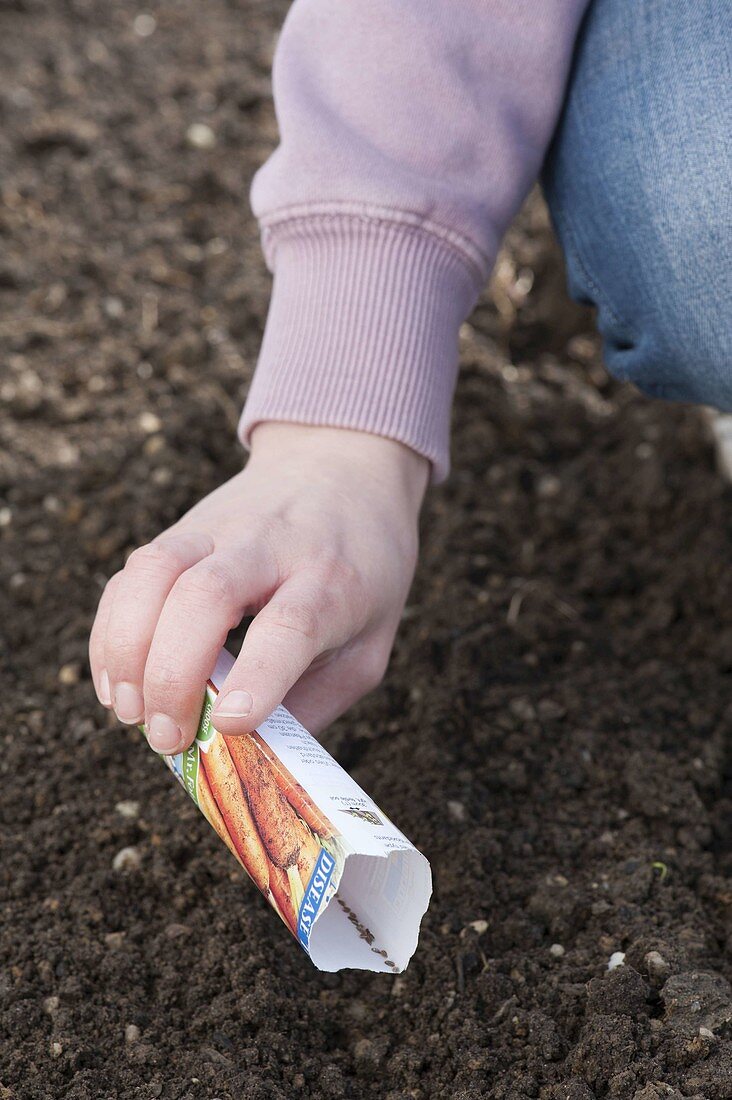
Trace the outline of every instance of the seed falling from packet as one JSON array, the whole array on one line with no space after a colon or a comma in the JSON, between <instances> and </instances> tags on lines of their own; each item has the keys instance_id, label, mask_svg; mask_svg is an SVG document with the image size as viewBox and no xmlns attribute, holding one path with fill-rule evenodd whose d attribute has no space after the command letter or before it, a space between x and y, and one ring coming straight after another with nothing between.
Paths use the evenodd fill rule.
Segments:
<instances>
[{"instance_id":1,"label":"seed falling from packet","mask_svg":"<svg viewBox=\"0 0 732 1100\"><path fill-rule=\"evenodd\" d=\"M207 688L196 740L186 752L163 758L207 819L320 971L334 972L346 968L395 973L403 972L416 948L420 923L429 903L432 890L430 864L345 771L284 707L279 706L254 734L226 738L210 724L216 695L234 662L231 655L223 649Z\"/></svg>"}]
</instances>

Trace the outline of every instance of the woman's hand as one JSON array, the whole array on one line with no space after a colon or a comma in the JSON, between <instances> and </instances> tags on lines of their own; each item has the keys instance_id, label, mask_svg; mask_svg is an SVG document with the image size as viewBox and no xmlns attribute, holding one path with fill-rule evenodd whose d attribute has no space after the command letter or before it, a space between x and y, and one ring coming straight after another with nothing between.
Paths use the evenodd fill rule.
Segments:
<instances>
[{"instance_id":1,"label":"woman's hand","mask_svg":"<svg viewBox=\"0 0 732 1100\"><path fill-rule=\"evenodd\" d=\"M151 746L168 755L190 746L197 728L204 687L228 633L247 614L255 614L237 660L219 694L214 712L215 727L227 734L241 734L256 728L282 700L313 733L324 727L382 680L416 563L418 514L428 477L428 462L397 442L362 432L266 422L254 429L251 456L244 470L196 505L177 524L135 552L104 589L90 639L91 670L99 700L128 724L145 724Z\"/></svg>"}]
</instances>

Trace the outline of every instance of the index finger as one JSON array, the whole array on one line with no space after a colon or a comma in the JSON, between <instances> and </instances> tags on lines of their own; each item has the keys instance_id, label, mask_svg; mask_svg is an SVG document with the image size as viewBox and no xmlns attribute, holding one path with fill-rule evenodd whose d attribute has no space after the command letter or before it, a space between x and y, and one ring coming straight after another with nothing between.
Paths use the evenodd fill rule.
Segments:
<instances>
[{"instance_id":1,"label":"index finger","mask_svg":"<svg viewBox=\"0 0 732 1100\"><path fill-rule=\"evenodd\" d=\"M246 554L216 553L204 559L182 574L173 587L162 609L148 654L144 672L144 700L146 725L151 747L168 755L180 751L192 743L197 728L204 689L229 630L238 624L247 608L264 597L272 583L272 564L259 547L252 547Z\"/></svg>"},{"instance_id":2,"label":"index finger","mask_svg":"<svg viewBox=\"0 0 732 1100\"><path fill-rule=\"evenodd\" d=\"M241 734L252 731L281 703L285 696L318 657L329 650L344 645L358 628L358 624L351 625L331 593L306 578L296 577L284 583L250 624L240 654L221 689L212 715L216 728L229 735Z\"/></svg>"}]
</instances>

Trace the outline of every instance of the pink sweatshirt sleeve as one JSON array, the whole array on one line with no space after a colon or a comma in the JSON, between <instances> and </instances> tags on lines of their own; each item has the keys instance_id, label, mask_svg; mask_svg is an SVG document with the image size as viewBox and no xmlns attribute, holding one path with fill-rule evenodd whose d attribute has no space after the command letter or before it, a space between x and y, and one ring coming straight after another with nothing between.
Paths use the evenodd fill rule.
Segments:
<instances>
[{"instance_id":1,"label":"pink sweatshirt sleeve","mask_svg":"<svg viewBox=\"0 0 732 1100\"><path fill-rule=\"evenodd\" d=\"M488 277L502 235L537 175L560 108L575 36L587 0L295 0L286 20L275 57L273 83L281 142L252 183L252 205L260 222L265 255L275 281L260 358L240 424L245 445L255 424L267 420L356 428L398 439L429 459L437 481L448 471L450 409L457 371L457 334Z\"/></svg>"}]
</instances>

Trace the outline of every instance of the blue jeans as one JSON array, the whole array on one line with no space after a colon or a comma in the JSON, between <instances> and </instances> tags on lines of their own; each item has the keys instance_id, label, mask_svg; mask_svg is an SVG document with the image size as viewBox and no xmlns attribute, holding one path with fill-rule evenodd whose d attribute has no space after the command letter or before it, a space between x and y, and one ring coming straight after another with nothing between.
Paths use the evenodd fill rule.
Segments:
<instances>
[{"instance_id":1,"label":"blue jeans","mask_svg":"<svg viewBox=\"0 0 732 1100\"><path fill-rule=\"evenodd\" d=\"M571 295L596 307L608 369L620 379L629 380L650 395L732 409L732 3L728 0L593 0L580 33L564 110L543 174L544 189L567 262Z\"/></svg>"}]
</instances>

